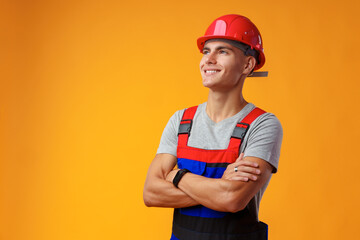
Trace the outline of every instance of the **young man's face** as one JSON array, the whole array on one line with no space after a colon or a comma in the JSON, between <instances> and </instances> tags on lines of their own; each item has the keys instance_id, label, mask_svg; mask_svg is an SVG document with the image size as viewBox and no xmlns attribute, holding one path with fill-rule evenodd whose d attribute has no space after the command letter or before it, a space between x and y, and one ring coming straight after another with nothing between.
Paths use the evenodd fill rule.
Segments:
<instances>
[{"instance_id":1,"label":"young man's face","mask_svg":"<svg viewBox=\"0 0 360 240\"><path fill-rule=\"evenodd\" d=\"M220 41L212 41L205 43L203 51L203 56L200 62L200 68L201 74L203 81L203 86L216 90L226 91L227 90L232 89L239 84L240 78L244 71L246 66L248 62L249 57L245 56L243 52L239 49L225 42Z\"/></svg>"}]
</instances>

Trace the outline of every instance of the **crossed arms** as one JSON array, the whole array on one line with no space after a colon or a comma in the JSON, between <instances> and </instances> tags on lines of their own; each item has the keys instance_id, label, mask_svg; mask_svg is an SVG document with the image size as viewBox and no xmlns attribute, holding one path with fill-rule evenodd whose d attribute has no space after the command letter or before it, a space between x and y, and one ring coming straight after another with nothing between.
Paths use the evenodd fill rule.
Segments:
<instances>
[{"instance_id":1,"label":"crossed arms","mask_svg":"<svg viewBox=\"0 0 360 240\"><path fill-rule=\"evenodd\" d=\"M150 165L145 183L143 195L145 205L149 207L159 207L180 208L194 206L199 204L218 211L229 212L236 212L245 208L248 203L267 181L270 178L273 167L267 162L259 158L253 157L247 157L243 158L241 154L235 163L229 164L221 179L214 179L205 177L190 173L185 174L181 180L177 188L171 183L178 169L174 169L177 160L176 157L170 154L157 154ZM234 173L234 167L238 167L239 171Z\"/></svg>"}]
</instances>

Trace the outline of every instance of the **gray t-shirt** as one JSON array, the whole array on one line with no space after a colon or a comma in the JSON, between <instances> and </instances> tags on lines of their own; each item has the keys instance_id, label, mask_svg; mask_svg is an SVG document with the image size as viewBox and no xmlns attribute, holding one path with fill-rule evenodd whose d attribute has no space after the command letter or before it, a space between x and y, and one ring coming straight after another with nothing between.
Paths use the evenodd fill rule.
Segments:
<instances>
[{"instance_id":1,"label":"gray t-shirt","mask_svg":"<svg viewBox=\"0 0 360 240\"><path fill-rule=\"evenodd\" d=\"M270 163L273 167L273 173L277 172L283 133L281 124L274 114L266 113L258 117L250 126L241 145L241 152L244 152L244 157L249 156L260 158ZM216 123L212 121L205 111L206 107L206 102L199 105L193 120L191 132L188 141L188 146L197 148L213 150L216 149L227 149L231 135L235 127L236 123L243 119L249 113L255 108L254 104L249 103L239 112L233 116ZM177 143L178 139L177 135L180 122L185 109L175 112L168 122L163 132L157 154L162 153L167 153L177 156ZM258 211L259 205L262 196L270 180L270 178L255 196Z\"/></svg>"}]
</instances>

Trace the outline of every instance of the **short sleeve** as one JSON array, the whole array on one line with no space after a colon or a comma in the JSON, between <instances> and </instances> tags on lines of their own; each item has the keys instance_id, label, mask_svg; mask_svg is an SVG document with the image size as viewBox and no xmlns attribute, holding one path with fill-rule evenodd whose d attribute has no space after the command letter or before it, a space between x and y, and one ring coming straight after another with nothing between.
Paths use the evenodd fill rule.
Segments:
<instances>
[{"instance_id":1,"label":"short sleeve","mask_svg":"<svg viewBox=\"0 0 360 240\"><path fill-rule=\"evenodd\" d=\"M270 113L265 113L257 118L251 125L249 130L249 134L247 142L244 153L244 157L249 156L260 158L270 163L273 167L273 173L277 172L280 154L281 145L283 136L283 130L280 121L276 117L276 116Z\"/></svg>"},{"instance_id":2,"label":"short sleeve","mask_svg":"<svg viewBox=\"0 0 360 240\"><path fill-rule=\"evenodd\" d=\"M184 112L184 110L181 110L176 112L172 115L164 129L163 133L162 134L159 146L157 150L157 154L162 153L167 153L172 155L177 156L177 150L178 136L177 136L179 124L181 119Z\"/></svg>"}]
</instances>

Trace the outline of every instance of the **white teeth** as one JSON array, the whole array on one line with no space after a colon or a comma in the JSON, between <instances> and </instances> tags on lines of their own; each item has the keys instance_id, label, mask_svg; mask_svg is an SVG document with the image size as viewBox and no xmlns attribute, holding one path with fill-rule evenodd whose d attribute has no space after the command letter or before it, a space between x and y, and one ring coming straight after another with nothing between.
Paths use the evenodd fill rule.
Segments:
<instances>
[{"instance_id":1,"label":"white teeth","mask_svg":"<svg viewBox=\"0 0 360 240\"><path fill-rule=\"evenodd\" d=\"M216 73L218 71L214 70L207 70L204 72L209 73Z\"/></svg>"}]
</instances>

